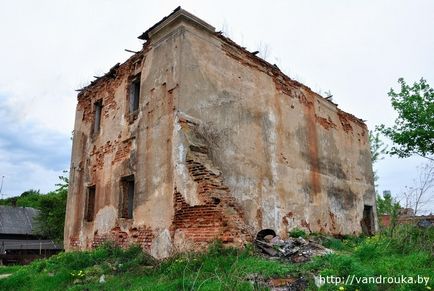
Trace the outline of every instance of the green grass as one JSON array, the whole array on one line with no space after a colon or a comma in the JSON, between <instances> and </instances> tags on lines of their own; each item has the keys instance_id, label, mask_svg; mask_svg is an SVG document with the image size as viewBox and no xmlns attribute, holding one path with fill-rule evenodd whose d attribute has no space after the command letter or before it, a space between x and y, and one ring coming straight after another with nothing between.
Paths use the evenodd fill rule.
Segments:
<instances>
[{"instance_id":1,"label":"green grass","mask_svg":"<svg viewBox=\"0 0 434 291\"><path fill-rule=\"evenodd\" d=\"M308 235L307 234L304 230L297 228L295 228L288 233L290 237L296 238L300 237L304 238Z\"/></svg>"},{"instance_id":2,"label":"green grass","mask_svg":"<svg viewBox=\"0 0 434 291\"><path fill-rule=\"evenodd\" d=\"M0 280L0 290L155 290L262 290L267 289L266 281L271 278L302 277L307 278L309 285L308 290L318 290L313 282L313 275L354 276L415 276L420 275L432 278L428 287L433 288L434 272L434 263L432 250L434 229L422 230L416 228L400 227L392 236L380 234L370 238L362 237L346 237L341 240L319 235L314 236L324 244L334 249L336 253L316 258L309 263L297 264L267 259L256 253L251 245L242 250L222 247L221 243L216 242L210 246L208 252L180 254L162 261L157 261L144 253L137 246L125 250L107 244L89 252L74 252L62 253L45 260L36 261L26 266L0 267L0 273L14 273L10 277ZM330 284L322 286L320 290L431 290L422 285L363 284L348 286ZM99 283L99 278L104 274L106 283ZM257 278L256 283L250 282L252 278Z\"/></svg>"},{"instance_id":3,"label":"green grass","mask_svg":"<svg viewBox=\"0 0 434 291\"><path fill-rule=\"evenodd\" d=\"M243 250L224 248L217 241L205 253L186 253L158 262L144 253L137 247L132 247L126 250L108 245L99 248L91 252L74 252L62 253L45 260L36 261L29 265L16 269L12 276L0 281L0 290L81 290L85 289L92 290L197 290L251 290L254 286L245 279L250 273L264 278L285 276L295 269L292 265L281 262L268 260L254 254L251 246ZM106 283L102 284L98 282L101 274L105 274Z\"/></svg>"},{"instance_id":4,"label":"green grass","mask_svg":"<svg viewBox=\"0 0 434 291\"><path fill-rule=\"evenodd\" d=\"M13 265L11 266L0 266L0 274L9 274L13 273L17 271L22 267L18 265Z\"/></svg>"},{"instance_id":5,"label":"green grass","mask_svg":"<svg viewBox=\"0 0 434 291\"><path fill-rule=\"evenodd\" d=\"M337 286L332 284L323 286L322 290L337 290L337 287L343 287L347 290L434 290L434 274L433 241L434 228L427 230L423 230L409 226L400 226L392 237L385 234L378 234L375 236L361 239L357 238L348 239L338 242L332 239L327 243L339 251L333 254L316 258L315 262L319 267L317 269L321 275L345 276L354 275L358 277L377 276L382 276L395 277L399 276L412 277L422 276L431 278L428 286L417 284L403 284L399 285L395 284L365 284L361 283L350 286L341 285Z\"/></svg>"}]
</instances>

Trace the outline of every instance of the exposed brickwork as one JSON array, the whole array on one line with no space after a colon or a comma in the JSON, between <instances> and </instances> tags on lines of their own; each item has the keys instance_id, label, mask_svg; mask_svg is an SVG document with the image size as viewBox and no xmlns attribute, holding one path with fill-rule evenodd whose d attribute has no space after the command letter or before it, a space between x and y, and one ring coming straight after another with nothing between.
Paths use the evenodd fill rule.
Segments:
<instances>
[{"instance_id":1,"label":"exposed brickwork","mask_svg":"<svg viewBox=\"0 0 434 291\"><path fill-rule=\"evenodd\" d=\"M327 130L332 128L336 128L336 125L331 119L329 115L327 119L319 116L315 114L316 120L323 128L327 129Z\"/></svg>"},{"instance_id":2,"label":"exposed brickwork","mask_svg":"<svg viewBox=\"0 0 434 291\"><path fill-rule=\"evenodd\" d=\"M129 158L130 153L133 140L129 139L121 142L117 140L113 141L108 141L103 145L98 147L94 146L90 154L91 160L91 169L94 174L99 170L101 170L104 166L104 161L105 155L113 153L115 151L114 157L112 161L112 164L122 161Z\"/></svg>"},{"instance_id":3,"label":"exposed brickwork","mask_svg":"<svg viewBox=\"0 0 434 291\"><path fill-rule=\"evenodd\" d=\"M90 155L92 161L91 163L92 173L96 173L97 171L102 169L104 165L104 157L105 155L113 152L114 147L114 143L110 141L108 141L103 145L98 147L94 146Z\"/></svg>"},{"instance_id":4,"label":"exposed brickwork","mask_svg":"<svg viewBox=\"0 0 434 291\"><path fill-rule=\"evenodd\" d=\"M104 118L108 118L112 117L112 118L114 117L110 115L111 113L111 111L113 111L117 109L117 104L115 98L115 92L114 88L110 88L106 91L108 91L108 95L103 99L103 114Z\"/></svg>"},{"instance_id":5,"label":"exposed brickwork","mask_svg":"<svg viewBox=\"0 0 434 291\"><path fill-rule=\"evenodd\" d=\"M234 238L248 239L249 235L245 227L244 216L242 209L231 194L229 188L225 185L220 173L217 173L211 169L212 163L207 154L208 150L205 146L190 145L190 149L187 155L187 166L190 176L197 185L199 199L201 200L201 205L192 206L187 203L180 193L175 190L174 200L175 210L175 214L173 222L173 228L181 230L185 233L187 238L196 242L208 242L214 239L219 239L226 243L237 243Z\"/></svg>"},{"instance_id":6,"label":"exposed brickwork","mask_svg":"<svg viewBox=\"0 0 434 291\"><path fill-rule=\"evenodd\" d=\"M92 103L101 98L103 102L103 114L104 118L109 118L111 110L117 110L117 104L114 97L115 95L115 90L121 86L123 82L127 84L125 81L141 64L146 54L150 49L149 45L145 44L141 50L132 56L125 62L122 64L117 64L110 69L107 73L91 82L89 85L79 90L77 111L78 110L83 112L82 122L87 123L93 121Z\"/></svg>"},{"instance_id":7,"label":"exposed brickwork","mask_svg":"<svg viewBox=\"0 0 434 291\"><path fill-rule=\"evenodd\" d=\"M146 250L149 250L151 246L152 240L153 240L155 236L152 231L150 227L144 227L138 228L132 227L129 231L131 239L134 243L134 241L140 245Z\"/></svg>"},{"instance_id":8,"label":"exposed brickwork","mask_svg":"<svg viewBox=\"0 0 434 291\"><path fill-rule=\"evenodd\" d=\"M78 237L76 237L70 236L69 239L69 244L72 249L78 249L80 246L80 242Z\"/></svg>"},{"instance_id":9,"label":"exposed brickwork","mask_svg":"<svg viewBox=\"0 0 434 291\"><path fill-rule=\"evenodd\" d=\"M96 232L94 235L93 241L90 242L90 247L94 248L98 246L107 241L113 242L117 245L121 247L125 248L131 245L137 245L141 246L144 250L149 251L154 235L152 231L149 227L144 226L140 227L130 227L127 231L123 231L119 226L112 228L109 233L100 235Z\"/></svg>"},{"instance_id":10,"label":"exposed brickwork","mask_svg":"<svg viewBox=\"0 0 434 291\"><path fill-rule=\"evenodd\" d=\"M344 131L347 133L349 133L353 131L348 114L344 114L343 112L338 112L338 116Z\"/></svg>"},{"instance_id":11,"label":"exposed brickwork","mask_svg":"<svg viewBox=\"0 0 434 291\"><path fill-rule=\"evenodd\" d=\"M132 141L133 140L129 139L128 140L121 142L118 146L114 157L112 161L112 164L114 164L120 161L124 160L129 157L131 149Z\"/></svg>"},{"instance_id":12,"label":"exposed brickwork","mask_svg":"<svg viewBox=\"0 0 434 291\"><path fill-rule=\"evenodd\" d=\"M82 99L78 101L77 110L82 111L82 120L84 123L88 123L92 121L93 120L92 107L92 100L89 93L88 93L84 95Z\"/></svg>"},{"instance_id":13,"label":"exposed brickwork","mask_svg":"<svg viewBox=\"0 0 434 291\"><path fill-rule=\"evenodd\" d=\"M223 219L221 211L214 205L209 203L205 205L190 206L185 201L180 193L176 192L174 197L175 201L175 213L173 225L175 229L181 229L186 235L190 239L197 242L205 241L206 242L220 237L223 230Z\"/></svg>"}]
</instances>

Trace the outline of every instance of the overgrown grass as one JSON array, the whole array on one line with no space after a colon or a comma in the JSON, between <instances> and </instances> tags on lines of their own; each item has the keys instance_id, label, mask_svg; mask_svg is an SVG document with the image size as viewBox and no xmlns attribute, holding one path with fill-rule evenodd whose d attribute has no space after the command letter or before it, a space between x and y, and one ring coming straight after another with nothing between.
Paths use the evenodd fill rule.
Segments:
<instances>
[{"instance_id":1,"label":"overgrown grass","mask_svg":"<svg viewBox=\"0 0 434 291\"><path fill-rule=\"evenodd\" d=\"M207 252L181 254L160 262L156 261L135 246L125 250L109 245L103 246L91 252L76 252L62 253L45 260L36 261L29 265L22 267L11 276L0 281L0 290L60 290L64 289L79 290L87 289L92 290L197 290L251 290L254 286L247 279L250 274L264 278L285 276L296 269L291 265L283 262L273 261L254 255L252 247L248 247L243 250L228 248L223 248L219 242L215 242ZM99 279L104 274L106 283L99 283ZM264 288L258 285L257 288Z\"/></svg>"},{"instance_id":2,"label":"overgrown grass","mask_svg":"<svg viewBox=\"0 0 434 291\"><path fill-rule=\"evenodd\" d=\"M162 261L157 261L142 252L139 247L132 247L126 250L110 245L105 245L91 252L76 252L62 253L48 259L36 261L26 267L0 267L0 273L14 273L10 277L0 280L0 290L173 290L260 290L267 289L266 281L270 278L303 277L309 281L308 290L317 290L313 278L318 275L349 276L363 277L370 276L422 276L431 278L429 286L402 284L385 284L379 285L353 282L351 286L327 284L319 289L324 290L429 290L434 287L433 238L434 229L424 230L407 226L401 226L395 230L393 237L383 233L372 237L346 237L339 239L316 235L315 239L319 240L325 245L335 250L335 253L317 258L310 262L301 264L266 259L256 253L251 245L242 250L223 248L220 242L212 243L207 252L181 254ZM103 274L105 283L98 282Z\"/></svg>"},{"instance_id":3,"label":"overgrown grass","mask_svg":"<svg viewBox=\"0 0 434 291\"><path fill-rule=\"evenodd\" d=\"M430 278L428 286L421 284L386 284L374 284L358 283L353 280L353 285L349 286L328 284L322 287L322 290L337 290L337 287L341 287L341 290L430 290L434 289L434 261L433 257L434 237L434 228L428 229L422 229L407 225L403 225L398 227L392 237L387 233L377 234L376 236L364 238L353 238L341 240L331 239L325 244L339 251L333 254L316 258L317 269L322 276L338 276L346 278L347 276L364 277L376 277L381 276L386 277L414 277L421 276Z\"/></svg>"},{"instance_id":4,"label":"overgrown grass","mask_svg":"<svg viewBox=\"0 0 434 291\"><path fill-rule=\"evenodd\" d=\"M13 265L11 266L0 266L0 274L9 274L13 273L17 271L22 267L18 265Z\"/></svg>"}]
</instances>

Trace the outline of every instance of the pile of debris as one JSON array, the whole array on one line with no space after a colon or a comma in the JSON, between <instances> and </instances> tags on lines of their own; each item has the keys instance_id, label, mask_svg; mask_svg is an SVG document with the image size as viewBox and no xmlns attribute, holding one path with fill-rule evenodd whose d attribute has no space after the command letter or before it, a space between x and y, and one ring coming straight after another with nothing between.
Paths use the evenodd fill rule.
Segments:
<instances>
[{"instance_id":1,"label":"pile of debris","mask_svg":"<svg viewBox=\"0 0 434 291\"><path fill-rule=\"evenodd\" d=\"M265 289L275 291L295 291L306 290L308 286L308 281L303 277L295 278L297 277L273 278L265 278L258 274L249 274L246 278L254 287L255 290L261 290Z\"/></svg>"},{"instance_id":2,"label":"pile of debris","mask_svg":"<svg viewBox=\"0 0 434 291\"><path fill-rule=\"evenodd\" d=\"M305 239L301 237L295 238L290 237L290 238L284 240L275 234L273 230L262 230L256 235L255 244L262 252L270 257L281 258L287 259L295 263L299 263L309 261L311 257L315 256L328 254L332 252L331 250L324 247L311 239Z\"/></svg>"}]
</instances>

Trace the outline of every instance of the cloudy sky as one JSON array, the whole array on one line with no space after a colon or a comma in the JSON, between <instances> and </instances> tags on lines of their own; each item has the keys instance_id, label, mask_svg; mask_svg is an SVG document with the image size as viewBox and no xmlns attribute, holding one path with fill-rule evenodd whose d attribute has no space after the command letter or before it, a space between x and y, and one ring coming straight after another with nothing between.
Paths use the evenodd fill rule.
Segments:
<instances>
[{"instance_id":1,"label":"cloudy sky","mask_svg":"<svg viewBox=\"0 0 434 291\"><path fill-rule=\"evenodd\" d=\"M268 52L267 60L278 65L288 75L306 84L316 91L331 91L340 108L366 120L370 129L379 123L391 124L395 117L387 96L389 89L396 86L399 76L411 82L424 78L434 85L434 0L407 1L350 1L346 0L312 1L152 1L117 1L113 0L85 1L47 0L29 1L2 1L0 5L0 176L5 176L2 193L8 196L17 195L30 188L45 192L53 189L59 175L69 168L71 142L70 138L73 127L76 98L75 89L83 87L96 75L101 75L117 62L123 61L131 55L123 49L139 50L141 45L138 35L180 5L220 30L224 30L232 39L252 51L266 47ZM417 175L416 169L424 160L420 158L401 159L386 157L375 166L380 176L378 191L389 190L396 194L401 193L406 185L410 187Z\"/></svg>"}]
</instances>

